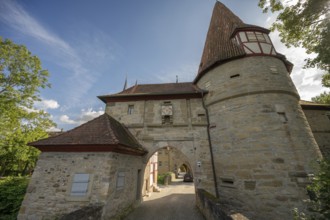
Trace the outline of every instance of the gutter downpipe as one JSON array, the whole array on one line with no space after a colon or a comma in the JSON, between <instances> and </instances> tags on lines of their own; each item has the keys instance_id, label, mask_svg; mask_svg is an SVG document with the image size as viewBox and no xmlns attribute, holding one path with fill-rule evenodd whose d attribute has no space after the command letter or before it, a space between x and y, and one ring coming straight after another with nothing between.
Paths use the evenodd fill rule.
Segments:
<instances>
[{"instance_id":1,"label":"gutter downpipe","mask_svg":"<svg viewBox=\"0 0 330 220\"><path fill-rule=\"evenodd\" d=\"M202 100L203 108L205 109L207 121L207 133L208 139L210 150L211 161L212 167L213 176L214 180L214 184L216 196L216 198L219 198L219 194L218 190L217 179L215 169L213 154L212 143L211 144L210 129L210 122L208 109L206 108L204 100L204 91L202 91Z\"/></svg>"}]
</instances>

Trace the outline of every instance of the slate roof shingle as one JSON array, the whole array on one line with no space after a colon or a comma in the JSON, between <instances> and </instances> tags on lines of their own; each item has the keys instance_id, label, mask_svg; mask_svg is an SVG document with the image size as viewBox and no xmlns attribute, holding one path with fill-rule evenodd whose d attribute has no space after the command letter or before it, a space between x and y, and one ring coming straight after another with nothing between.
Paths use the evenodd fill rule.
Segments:
<instances>
[{"instance_id":1,"label":"slate roof shingle","mask_svg":"<svg viewBox=\"0 0 330 220\"><path fill-rule=\"evenodd\" d=\"M201 89L196 85L191 82L183 82L181 83L174 83L152 84L138 84L124 90L118 93L114 94L98 96L99 99L106 103L106 99L109 98L132 97L130 96L134 97L141 96L139 97L156 96L162 96L166 95L174 97L178 95L197 95L201 96L202 93L207 93L207 91Z\"/></svg>"},{"instance_id":2,"label":"slate roof shingle","mask_svg":"<svg viewBox=\"0 0 330 220\"><path fill-rule=\"evenodd\" d=\"M28 144L44 151L70 151L71 146L75 146L77 147L72 147L72 151L76 151L80 145L80 149L86 149L86 145L89 151L107 151L108 148L110 152L111 151L115 151L121 149L121 151L127 151L134 152L137 154L143 154L147 152L138 142L126 127L107 114L106 113L98 117L69 131L63 133L59 135L36 141Z\"/></svg>"}]
</instances>

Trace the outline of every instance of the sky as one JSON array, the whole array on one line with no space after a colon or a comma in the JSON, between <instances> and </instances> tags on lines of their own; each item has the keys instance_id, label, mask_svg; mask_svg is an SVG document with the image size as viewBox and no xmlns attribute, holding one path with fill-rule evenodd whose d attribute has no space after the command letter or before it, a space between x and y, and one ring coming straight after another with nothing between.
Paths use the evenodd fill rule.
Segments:
<instances>
[{"instance_id":1,"label":"sky","mask_svg":"<svg viewBox=\"0 0 330 220\"><path fill-rule=\"evenodd\" d=\"M34 0L0 0L0 36L4 39L11 39L14 43L24 45L41 60L43 69L47 69L50 74L49 80L51 87L40 91L41 102L36 103L35 108L44 110L50 114L57 127L51 130L69 130L104 113L105 104L96 96L117 93L122 91L126 77L128 87L136 84L163 83L175 82L177 75L179 82L188 82L193 80L197 73L215 0L94 0L58 0L54 1ZM295 65L291 76L303 100L308 100L324 91L329 91L321 86L321 71L316 69L303 69L304 61L308 56L303 48L286 48L280 41L277 32L269 34L276 50L284 55ZM222 0L222 2L246 23L269 28L272 22L276 20L276 15L269 13L264 15L258 5L258 0Z\"/></svg>"}]
</instances>

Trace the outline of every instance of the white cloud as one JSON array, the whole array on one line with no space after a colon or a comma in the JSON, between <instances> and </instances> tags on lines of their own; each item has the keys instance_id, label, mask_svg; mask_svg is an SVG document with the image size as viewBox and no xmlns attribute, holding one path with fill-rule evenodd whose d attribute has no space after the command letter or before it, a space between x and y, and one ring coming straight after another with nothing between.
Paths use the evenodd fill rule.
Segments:
<instances>
[{"instance_id":1,"label":"white cloud","mask_svg":"<svg viewBox=\"0 0 330 220\"><path fill-rule=\"evenodd\" d=\"M74 43L74 47L50 30L44 27L44 25L30 14L16 1L0 1L0 23L3 23L10 27L16 31L36 39L47 46L45 50L47 51L48 55L45 59L51 57L51 61L67 69L69 74L65 76L65 85L69 88L66 92L67 94L64 98L64 103L67 108L75 107L81 103L81 98L85 96L91 88L102 71L98 70L101 62L107 62L114 59L113 52L116 48L120 48L107 35L100 31L95 31L93 28L92 37L85 29L83 33L77 33L78 38ZM81 38L80 34L83 35L84 40L78 40ZM91 42L88 44L85 42Z\"/></svg>"},{"instance_id":2,"label":"white cloud","mask_svg":"<svg viewBox=\"0 0 330 220\"><path fill-rule=\"evenodd\" d=\"M48 30L47 30L36 20L25 11L23 7L18 4L14 1L1 1L0 12L0 20L7 24L14 29L27 35L29 35L55 47L73 56L74 52L70 46L64 41Z\"/></svg>"},{"instance_id":3,"label":"white cloud","mask_svg":"<svg viewBox=\"0 0 330 220\"><path fill-rule=\"evenodd\" d=\"M49 109L56 109L60 107L59 103L55 100L49 99L50 100L44 99L40 101L35 103L35 107L38 109L46 110Z\"/></svg>"},{"instance_id":4,"label":"white cloud","mask_svg":"<svg viewBox=\"0 0 330 220\"><path fill-rule=\"evenodd\" d=\"M67 124L72 124L70 125L77 124L77 122L71 119L70 119L68 115L61 115L59 119L62 123Z\"/></svg>"},{"instance_id":5,"label":"white cloud","mask_svg":"<svg viewBox=\"0 0 330 220\"><path fill-rule=\"evenodd\" d=\"M56 127L52 127L48 129L47 128L47 132L59 132L63 130L61 129Z\"/></svg>"},{"instance_id":6,"label":"white cloud","mask_svg":"<svg viewBox=\"0 0 330 220\"><path fill-rule=\"evenodd\" d=\"M74 119L69 119L71 118L67 115L61 115L59 119L61 122L65 124L78 125L85 123L103 114L104 114L104 110L101 108L98 110L94 110L91 108L87 109L82 109L80 114Z\"/></svg>"},{"instance_id":7,"label":"white cloud","mask_svg":"<svg viewBox=\"0 0 330 220\"><path fill-rule=\"evenodd\" d=\"M84 123L97 117L105 113L104 112L104 111L101 107L98 111L97 109L96 111L91 108L90 108L86 110L84 109L82 109L80 116L78 118L80 124Z\"/></svg>"}]
</instances>

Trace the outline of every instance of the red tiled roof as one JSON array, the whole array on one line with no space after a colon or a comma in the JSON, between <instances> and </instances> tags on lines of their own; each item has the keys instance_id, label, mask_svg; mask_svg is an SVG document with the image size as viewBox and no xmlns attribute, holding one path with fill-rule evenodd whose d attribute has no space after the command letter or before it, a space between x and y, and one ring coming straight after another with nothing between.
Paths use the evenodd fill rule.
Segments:
<instances>
[{"instance_id":1,"label":"red tiled roof","mask_svg":"<svg viewBox=\"0 0 330 220\"><path fill-rule=\"evenodd\" d=\"M199 93L202 91L196 86L190 82L185 82L183 83L173 83L153 84L139 84L131 87L121 92L116 94L116 95L137 94L167 94L188 93Z\"/></svg>"},{"instance_id":2,"label":"red tiled roof","mask_svg":"<svg viewBox=\"0 0 330 220\"><path fill-rule=\"evenodd\" d=\"M33 142L28 144L44 151L113 151L117 152L141 155L147 152L138 142L130 132L123 125L107 114L106 113L92 120L69 131L63 133L57 136L51 137Z\"/></svg>"},{"instance_id":3,"label":"red tiled roof","mask_svg":"<svg viewBox=\"0 0 330 220\"><path fill-rule=\"evenodd\" d=\"M143 96L144 97L157 96L161 96L168 95L173 97L177 95L192 95L196 94L199 95L203 93L206 93L207 91L202 90L195 85L191 82L184 82L182 83L175 83L153 84L139 84L131 87L118 93L109 95L98 96L102 101L106 102L106 99L110 98L131 97Z\"/></svg>"},{"instance_id":4,"label":"red tiled roof","mask_svg":"<svg viewBox=\"0 0 330 220\"><path fill-rule=\"evenodd\" d=\"M236 31L241 29L248 30L258 30L268 34L270 30L254 25L246 24L223 4L217 1L214 7L213 12L208 31L201 60L200 66L196 77L193 83L195 83L210 69L217 65L230 60L240 58L246 56L244 49L233 41L232 38ZM290 73L292 69L292 63L286 60L285 56L277 53L276 57L282 60L285 64Z\"/></svg>"},{"instance_id":5,"label":"red tiled roof","mask_svg":"<svg viewBox=\"0 0 330 220\"><path fill-rule=\"evenodd\" d=\"M223 4L217 1L214 7L212 16L204 47L203 55L202 56L200 66L198 71L198 75L202 74L213 65L218 62L230 59L236 57L241 57L246 55L243 48L236 44L231 41L231 35L236 28L245 25L239 17L234 14Z\"/></svg>"}]
</instances>

